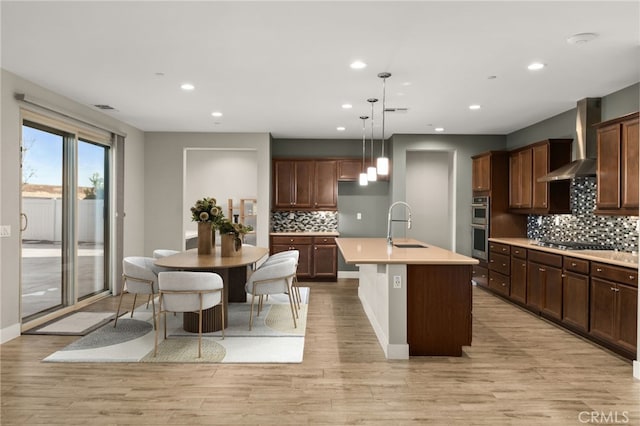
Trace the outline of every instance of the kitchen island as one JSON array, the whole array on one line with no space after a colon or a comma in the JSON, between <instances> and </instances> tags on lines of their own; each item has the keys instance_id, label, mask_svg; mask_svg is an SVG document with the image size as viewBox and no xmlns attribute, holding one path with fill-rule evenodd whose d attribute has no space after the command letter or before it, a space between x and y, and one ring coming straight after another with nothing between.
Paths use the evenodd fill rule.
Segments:
<instances>
[{"instance_id":1,"label":"kitchen island","mask_svg":"<svg viewBox=\"0 0 640 426\"><path fill-rule=\"evenodd\" d=\"M366 314L375 332L387 359L407 359L411 356L462 356L462 346L471 345L472 265L477 264L478 260L412 239L393 239L394 245L388 246L386 238L337 238L336 242L347 264L356 264L359 268L359 283L358 294Z\"/></svg>"}]
</instances>

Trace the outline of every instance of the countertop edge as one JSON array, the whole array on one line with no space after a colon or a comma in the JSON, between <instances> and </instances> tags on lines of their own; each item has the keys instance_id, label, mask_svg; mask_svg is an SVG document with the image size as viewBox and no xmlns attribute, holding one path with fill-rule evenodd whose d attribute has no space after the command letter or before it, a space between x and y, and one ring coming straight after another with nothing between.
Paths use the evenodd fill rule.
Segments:
<instances>
[{"instance_id":1,"label":"countertop edge","mask_svg":"<svg viewBox=\"0 0 640 426\"><path fill-rule=\"evenodd\" d=\"M563 250L535 245L535 240L513 237L491 237L487 241L510 245L535 250L571 257L604 263L634 269L638 269L638 257L630 253L625 252L586 250ZM607 257L616 254L629 260L612 259Z\"/></svg>"}]
</instances>

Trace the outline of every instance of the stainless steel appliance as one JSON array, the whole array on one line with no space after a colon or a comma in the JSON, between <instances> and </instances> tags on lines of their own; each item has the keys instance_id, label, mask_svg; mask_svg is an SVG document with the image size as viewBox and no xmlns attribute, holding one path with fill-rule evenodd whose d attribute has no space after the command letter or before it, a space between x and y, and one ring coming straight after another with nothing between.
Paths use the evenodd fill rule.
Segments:
<instances>
[{"instance_id":1,"label":"stainless steel appliance","mask_svg":"<svg viewBox=\"0 0 640 426\"><path fill-rule=\"evenodd\" d=\"M553 248L561 250L614 250L613 246L609 245L589 242L563 241L559 241L543 240L538 242L535 244L539 246Z\"/></svg>"},{"instance_id":2,"label":"stainless steel appliance","mask_svg":"<svg viewBox=\"0 0 640 426\"><path fill-rule=\"evenodd\" d=\"M487 225L489 220L489 197L484 196L482 197L474 197L471 205L472 209L472 224L483 225Z\"/></svg>"},{"instance_id":3,"label":"stainless steel appliance","mask_svg":"<svg viewBox=\"0 0 640 426\"><path fill-rule=\"evenodd\" d=\"M479 259L486 260L488 259L488 255L489 221L489 197L485 196L480 197L474 197L471 207L472 211L471 237L472 241L472 256Z\"/></svg>"}]
</instances>

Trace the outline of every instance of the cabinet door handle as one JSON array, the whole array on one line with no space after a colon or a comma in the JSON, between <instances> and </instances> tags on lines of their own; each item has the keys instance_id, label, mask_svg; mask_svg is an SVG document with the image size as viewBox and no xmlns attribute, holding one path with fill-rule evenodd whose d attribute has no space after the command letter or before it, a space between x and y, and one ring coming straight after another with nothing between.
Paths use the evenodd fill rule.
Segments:
<instances>
[{"instance_id":1,"label":"cabinet door handle","mask_svg":"<svg viewBox=\"0 0 640 426\"><path fill-rule=\"evenodd\" d=\"M504 287L506 287L506 283L503 282L502 285Z\"/></svg>"},{"instance_id":2,"label":"cabinet door handle","mask_svg":"<svg viewBox=\"0 0 640 426\"><path fill-rule=\"evenodd\" d=\"M602 268L596 268L597 273L598 272L602 272Z\"/></svg>"},{"instance_id":3,"label":"cabinet door handle","mask_svg":"<svg viewBox=\"0 0 640 426\"><path fill-rule=\"evenodd\" d=\"M621 291L618 289L620 288L611 287L611 290L617 292Z\"/></svg>"},{"instance_id":4,"label":"cabinet door handle","mask_svg":"<svg viewBox=\"0 0 640 426\"><path fill-rule=\"evenodd\" d=\"M494 263L494 260L492 259L488 262L493 263Z\"/></svg>"},{"instance_id":5,"label":"cabinet door handle","mask_svg":"<svg viewBox=\"0 0 640 426\"><path fill-rule=\"evenodd\" d=\"M501 265L504 267L508 266L504 263Z\"/></svg>"},{"instance_id":6,"label":"cabinet door handle","mask_svg":"<svg viewBox=\"0 0 640 426\"><path fill-rule=\"evenodd\" d=\"M503 253L504 252L508 250L506 248L502 248Z\"/></svg>"},{"instance_id":7,"label":"cabinet door handle","mask_svg":"<svg viewBox=\"0 0 640 426\"><path fill-rule=\"evenodd\" d=\"M540 273L541 272L545 272L547 270L543 268L539 268Z\"/></svg>"},{"instance_id":8,"label":"cabinet door handle","mask_svg":"<svg viewBox=\"0 0 640 426\"><path fill-rule=\"evenodd\" d=\"M633 275L629 275L629 280L635 280L635 276Z\"/></svg>"},{"instance_id":9,"label":"cabinet door handle","mask_svg":"<svg viewBox=\"0 0 640 426\"><path fill-rule=\"evenodd\" d=\"M316 247L314 247L314 250L318 250L318 248Z\"/></svg>"},{"instance_id":10,"label":"cabinet door handle","mask_svg":"<svg viewBox=\"0 0 640 426\"><path fill-rule=\"evenodd\" d=\"M578 265L574 262L572 262L571 265L572 266L574 267Z\"/></svg>"}]
</instances>

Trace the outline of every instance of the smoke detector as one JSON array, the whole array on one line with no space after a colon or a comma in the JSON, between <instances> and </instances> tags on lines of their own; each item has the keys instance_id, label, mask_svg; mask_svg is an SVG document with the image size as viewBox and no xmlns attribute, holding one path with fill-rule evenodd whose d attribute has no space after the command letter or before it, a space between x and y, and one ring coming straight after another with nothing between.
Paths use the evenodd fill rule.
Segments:
<instances>
[{"instance_id":1,"label":"smoke detector","mask_svg":"<svg viewBox=\"0 0 640 426\"><path fill-rule=\"evenodd\" d=\"M598 37L598 34L594 33L580 33L571 36L567 39L567 43L572 44L583 44L588 42Z\"/></svg>"}]
</instances>

